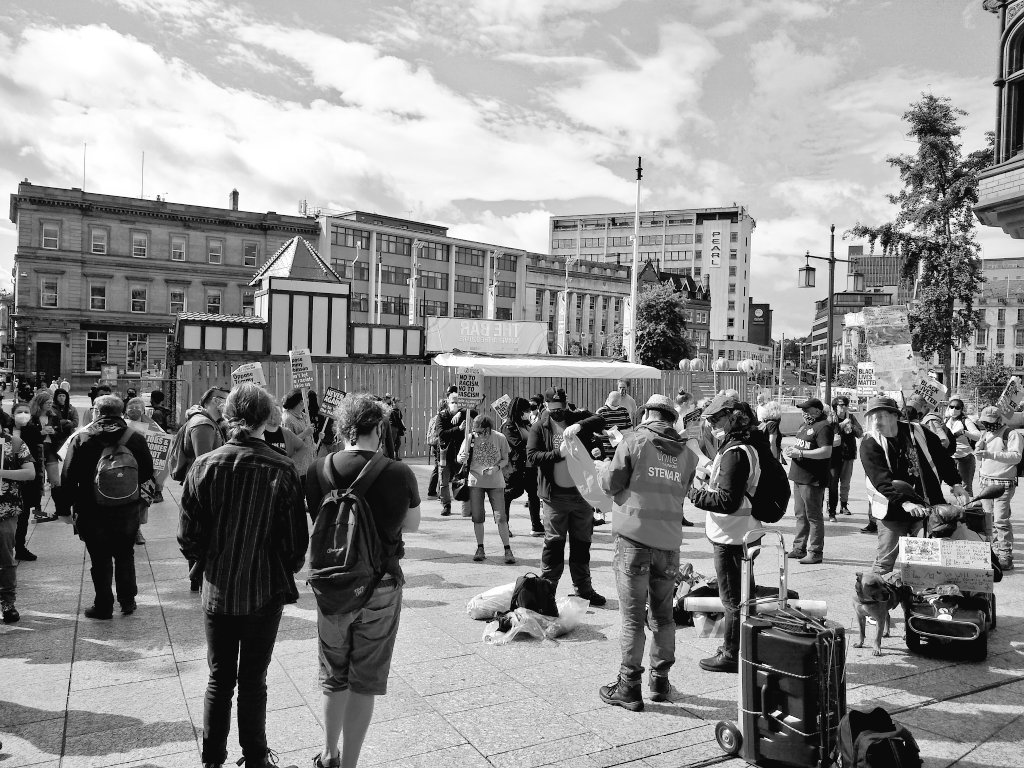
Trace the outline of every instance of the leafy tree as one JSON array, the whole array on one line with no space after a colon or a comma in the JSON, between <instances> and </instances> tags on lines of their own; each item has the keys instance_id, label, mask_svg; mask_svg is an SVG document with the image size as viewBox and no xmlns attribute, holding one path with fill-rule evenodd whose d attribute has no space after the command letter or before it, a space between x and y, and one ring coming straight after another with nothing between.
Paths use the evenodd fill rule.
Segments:
<instances>
[{"instance_id":1,"label":"leafy tree","mask_svg":"<svg viewBox=\"0 0 1024 768\"><path fill-rule=\"evenodd\" d=\"M985 406L995 404L1009 379L1014 373L1013 369L1003 364L1002 359L996 358L975 366L967 367L962 370L960 389L965 400L975 400L979 409Z\"/></svg>"},{"instance_id":2,"label":"leafy tree","mask_svg":"<svg viewBox=\"0 0 1024 768\"><path fill-rule=\"evenodd\" d=\"M983 283L978 244L974 236L975 217L972 210L978 199L978 172L992 161L992 153L980 150L963 159L960 138L962 127L957 119L967 113L951 105L950 99L923 93L921 100L911 104L903 119L910 125L907 135L917 142L917 153L890 156L885 161L898 170L904 187L898 193L885 196L899 209L894 220L874 226L859 223L849 231L855 237L867 239L873 253L877 243L885 255L900 257L904 278L917 281L915 300L909 312L914 348L927 357L937 353L944 370L944 381L950 382L951 347L968 341L975 329L974 297Z\"/></svg>"},{"instance_id":3,"label":"leafy tree","mask_svg":"<svg viewBox=\"0 0 1024 768\"><path fill-rule=\"evenodd\" d=\"M833 387L850 388L856 388L857 384L857 377L855 373L841 373L833 377Z\"/></svg>"},{"instance_id":4,"label":"leafy tree","mask_svg":"<svg viewBox=\"0 0 1024 768\"><path fill-rule=\"evenodd\" d=\"M686 301L685 295L675 292L668 283L661 285L652 285L641 288L638 297L636 339L637 362L664 370L676 370L682 358L693 359L698 353L688 335L685 317ZM611 344L612 355L618 352L622 355L622 325L616 325Z\"/></svg>"}]
</instances>

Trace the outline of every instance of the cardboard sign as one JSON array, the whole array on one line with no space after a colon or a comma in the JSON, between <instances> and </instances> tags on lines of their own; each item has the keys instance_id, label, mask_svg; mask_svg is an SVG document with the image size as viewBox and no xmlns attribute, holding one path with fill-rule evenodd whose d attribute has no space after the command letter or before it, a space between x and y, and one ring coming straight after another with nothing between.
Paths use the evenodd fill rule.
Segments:
<instances>
[{"instance_id":1,"label":"cardboard sign","mask_svg":"<svg viewBox=\"0 0 1024 768\"><path fill-rule=\"evenodd\" d=\"M1004 418L1019 410L1022 403L1024 403L1024 388L1019 377L1013 375L1007 383L996 404Z\"/></svg>"},{"instance_id":2,"label":"cardboard sign","mask_svg":"<svg viewBox=\"0 0 1024 768\"><path fill-rule=\"evenodd\" d=\"M933 409L946 399L947 387L933 379L926 377L918 380L914 386L913 393L922 397Z\"/></svg>"},{"instance_id":3,"label":"cardboard sign","mask_svg":"<svg viewBox=\"0 0 1024 768\"><path fill-rule=\"evenodd\" d=\"M118 376L118 365L103 365L101 368L101 381L106 384L111 385L117 384Z\"/></svg>"},{"instance_id":4,"label":"cardboard sign","mask_svg":"<svg viewBox=\"0 0 1024 768\"><path fill-rule=\"evenodd\" d=\"M682 416L683 429L682 436L686 439L699 439L702 431L701 420L703 409L697 408L693 409Z\"/></svg>"},{"instance_id":5,"label":"cardboard sign","mask_svg":"<svg viewBox=\"0 0 1024 768\"><path fill-rule=\"evenodd\" d=\"M899 560L905 563L984 570L991 568L990 553L990 546L987 542L960 540L923 538L904 536L899 539Z\"/></svg>"},{"instance_id":6,"label":"cardboard sign","mask_svg":"<svg viewBox=\"0 0 1024 768\"><path fill-rule=\"evenodd\" d=\"M925 588L946 584L953 584L965 591L984 592L990 593L994 591L993 582L993 571L988 569L961 568L913 563L908 564L897 562L896 567L900 569L902 579L904 583L912 586Z\"/></svg>"},{"instance_id":7,"label":"cardboard sign","mask_svg":"<svg viewBox=\"0 0 1024 768\"><path fill-rule=\"evenodd\" d=\"M480 403L483 398L482 383L482 376L471 369L458 368L456 374L457 398L458 407L462 408L473 407Z\"/></svg>"},{"instance_id":8,"label":"cardboard sign","mask_svg":"<svg viewBox=\"0 0 1024 768\"><path fill-rule=\"evenodd\" d=\"M262 387L266 388L266 383L264 371L261 363L256 362L243 364L231 372L232 382L232 386L249 382L254 383Z\"/></svg>"},{"instance_id":9,"label":"cardboard sign","mask_svg":"<svg viewBox=\"0 0 1024 768\"><path fill-rule=\"evenodd\" d=\"M857 389L859 394L868 396L875 395L878 391L878 383L874 373L874 363L870 362L859 362L857 365Z\"/></svg>"},{"instance_id":10,"label":"cardboard sign","mask_svg":"<svg viewBox=\"0 0 1024 768\"><path fill-rule=\"evenodd\" d=\"M154 471L158 473L167 470L167 463L168 453L173 439L173 435L154 431L148 431L144 433L153 461Z\"/></svg>"},{"instance_id":11,"label":"cardboard sign","mask_svg":"<svg viewBox=\"0 0 1024 768\"><path fill-rule=\"evenodd\" d=\"M491 407L497 414L501 422L507 421L511 402L511 398L508 394L504 394L502 397L491 403Z\"/></svg>"},{"instance_id":12,"label":"cardboard sign","mask_svg":"<svg viewBox=\"0 0 1024 768\"><path fill-rule=\"evenodd\" d=\"M329 418L337 418L337 411L344 399L345 395L342 391L333 387L328 387L323 396L321 407L321 411Z\"/></svg>"},{"instance_id":13,"label":"cardboard sign","mask_svg":"<svg viewBox=\"0 0 1024 768\"><path fill-rule=\"evenodd\" d=\"M291 375L293 387L300 388L310 388L313 384L313 368L310 350L306 349L289 350L289 356L291 367Z\"/></svg>"}]
</instances>

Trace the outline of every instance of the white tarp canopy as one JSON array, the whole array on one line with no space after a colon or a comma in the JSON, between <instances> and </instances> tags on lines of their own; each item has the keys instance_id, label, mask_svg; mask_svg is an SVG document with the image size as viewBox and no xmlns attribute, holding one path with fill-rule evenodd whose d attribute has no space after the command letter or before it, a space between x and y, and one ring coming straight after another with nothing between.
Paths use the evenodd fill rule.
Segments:
<instances>
[{"instance_id":1,"label":"white tarp canopy","mask_svg":"<svg viewBox=\"0 0 1024 768\"><path fill-rule=\"evenodd\" d=\"M661 372L654 367L598 358L545 355L530 356L526 355L484 355L456 352L438 354L432 362L438 366L470 369L482 375L493 376L517 376L563 378L602 378L661 379Z\"/></svg>"}]
</instances>

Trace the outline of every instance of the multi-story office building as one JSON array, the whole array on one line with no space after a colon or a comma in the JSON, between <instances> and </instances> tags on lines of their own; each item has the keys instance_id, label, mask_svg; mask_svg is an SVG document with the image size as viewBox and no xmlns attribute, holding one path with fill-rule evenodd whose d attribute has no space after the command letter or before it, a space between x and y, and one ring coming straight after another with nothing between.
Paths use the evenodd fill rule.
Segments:
<instances>
[{"instance_id":1,"label":"multi-story office building","mask_svg":"<svg viewBox=\"0 0 1024 768\"><path fill-rule=\"evenodd\" d=\"M132 379L148 369L163 370L177 312L186 311L244 315L253 313L254 293L248 282L267 256L296 234L314 241L318 233L317 221L305 217L239 211L237 190L229 195L229 208L221 209L157 200L129 198L70 189L37 186L24 181L10 199L10 219L17 225L17 244L14 260L14 344L17 373L39 377L67 376L77 391L95 382L103 365L117 365L120 376Z\"/></svg>"},{"instance_id":2,"label":"multi-story office building","mask_svg":"<svg viewBox=\"0 0 1024 768\"><path fill-rule=\"evenodd\" d=\"M748 310L750 271L751 237L756 223L742 205L715 208L641 212L638 248L641 265L650 259L659 270L684 272L699 280L707 276L711 303L710 334L712 340L747 341L750 328ZM552 255L563 259L575 256L592 261L627 266L632 264L633 211L550 217L549 240Z\"/></svg>"},{"instance_id":3,"label":"multi-story office building","mask_svg":"<svg viewBox=\"0 0 1024 768\"><path fill-rule=\"evenodd\" d=\"M902 278L902 267L900 258L896 256L876 255L864 255L862 245L849 245L848 250L848 274L858 273L864 277L864 289L874 292L878 289L895 297L893 304L906 304L912 299L913 283Z\"/></svg>"},{"instance_id":4,"label":"multi-story office building","mask_svg":"<svg viewBox=\"0 0 1024 768\"><path fill-rule=\"evenodd\" d=\"M999 360L1020 372L1024 371L1024 259L1013 258L983 261L983 274L985 282L980 293L974 300L979 323L972 343L963 347L963 365L970 367L994 359Z\"/></svg>"},{"instance_id":5,"label":"multi-story office building","mask_svg":"<svg viewBox=\"0 0 1024 768\"><path fill-rule=\"evenodd\" d=\"M844 314L860 312L866 307L892 305L892 293L883 292L880 288L873 291L850 291L838 292L834 294L832 319L834 351L841 346L843 340ZM827 346L828 322L828 299L823 299L815 302L815 315L811 333L810 346L810 364L815 366L817 358L821 357L823 367Z\"/></svg>"}]
</instances>

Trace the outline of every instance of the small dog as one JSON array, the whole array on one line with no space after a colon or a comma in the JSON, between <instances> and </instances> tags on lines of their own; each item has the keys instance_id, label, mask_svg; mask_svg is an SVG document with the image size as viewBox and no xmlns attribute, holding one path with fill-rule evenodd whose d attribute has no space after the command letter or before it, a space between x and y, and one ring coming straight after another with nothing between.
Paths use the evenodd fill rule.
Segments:
<instances>
[{"instance_id":1,"label":"small dog","mask_svg":"<svg viewBox=\"0 0 1024 768\"><path fill-rule=\"evenodd\" d=\"M859 640L853 647L862 648L865 642L865 624L868 617L874 619L877 625L877 630L873 645L873 656L881 656L881 637L889 637L890 619L889 612L894 608L904 603L909 596L909 590L900 581L898 577L892 574L880 575L873 573L863 573L857 572L856 577L854 606L859 630Z\"/></svg>"}]
</instances>

